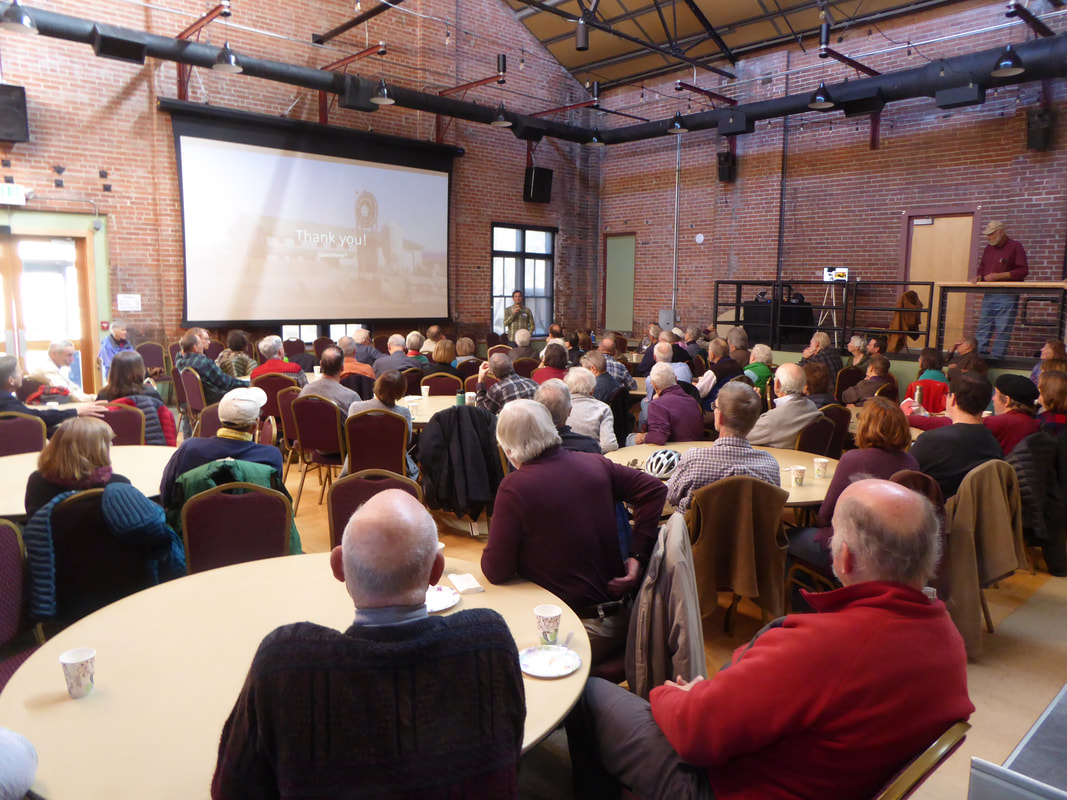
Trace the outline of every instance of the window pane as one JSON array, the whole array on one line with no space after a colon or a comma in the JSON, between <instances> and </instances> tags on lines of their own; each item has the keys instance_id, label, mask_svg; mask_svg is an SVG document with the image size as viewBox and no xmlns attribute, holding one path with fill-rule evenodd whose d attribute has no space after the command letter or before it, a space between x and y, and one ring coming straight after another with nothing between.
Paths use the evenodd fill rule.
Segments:
<instances>
[{"instance_id":1,"label":"window pane","mask_svg":"<svg viewBox=\"0 0 1067 800\"><path fill-rule=\"evenodd\" d=\"M552 252L552 232L531 230L526 232L525 251L531 253L547 254Z\"/></svg>"},{"instance_id":2,"label":"window pane","mask_svg":"<svg viewBox=\"0 0 1067 800\"><path fill-rule=\"evenodd\" d=\"M517 287L518 258L505 258L503 261L503 278L501 295L510 296Z\"/></svg>"},{"instance_id":3,"label":"window pane","mask_svg":"<svg viewBox=\"0 0 1067 800\"><path fill-rule=\"evenodd\" d=\"M503 323L503 317L506 306L510 304L510 298L506 299L501 297L494 297L493 302L492 331L503 332L504 328Z\"/></svg>"},{"instance_id":4,"label":"window pane","mask_svg":"<svg viewBox=\"0 0 1067 800\"><path fill-rule=\"evenodd\" d=\"M492 289L492 295L502 295L504 292L504 278L503 259L499 257L494 257L493 262Z\"/></svg>"},{"instance_id":5,"label":"window pane","mask_svg":"<svg viewBox=\"0 0 1067 800\"><path fill-rule=\"evenodd\" d=\"M336 342L342 337L346 335L351 335L347 331L348 327L351 327L344 324L330 324L328 336Z\"/></svg>"},{"instance_id":6,"label":"window pane","mask_svg":"<svg viewBox=\"0 0 1067 800\"><path fill-rule=\"evenodd\" d=\"M27 338L33 340L50 340L68 338L71 334L67 318L62 309L66 295L65 277L63 273L51 271L24 271L21 277L21 290L23 313ZM61 308L56 310L55 303L60 298Z\"/></svg>"},{"instance_id":7,"label":"window pane","mask_svg":"<svg viewBox=\"0 0 1067 800\"><path fill-rule=\"evenodd\" d=\"M299 325L300 334L300 338L304 340L307 343L312 343L318 336L318 325Z\"/></svg>"},{"instance_id":8,"label":"window pane","mask_svg":"<svg viewBox=\"0 0 1067 800\"><path fill-rule=\"evenodd\" d=\"M520 250L521 246L521 231L513 228L493 227L493 250L511 251L516 252Z\"/></svg>"},{"instance_id":9,"label":"window pane","mask_svg":"<svg viewBox=\"0 0 1067 800\"><path fill-rule=\"evenodd\" d=\"M300 325L283 325L281 331L281 337L283 341L292 338L300 338Z\"/></svg>"}]
</instances>

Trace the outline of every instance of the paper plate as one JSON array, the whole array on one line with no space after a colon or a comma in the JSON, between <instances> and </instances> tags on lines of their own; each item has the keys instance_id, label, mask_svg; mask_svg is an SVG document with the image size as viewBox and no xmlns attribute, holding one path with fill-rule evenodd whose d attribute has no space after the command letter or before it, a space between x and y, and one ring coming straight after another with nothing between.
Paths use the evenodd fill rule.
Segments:
<instances>
[{"instance_id":1,"label":"paper plate","mask_svg":"<svg viewBox=\"0 0 1067 800\"><path fill-rule=\"evenodd\" d=\"M426 605L429 613L433 613L443 611L451 608L457 604L460 600L460 594L454 589L450 587L437 585L428 587L426 595Z\"/></svg>"},{"instance_id":2,"label":"paper plate","mask_svg":"<svg viewBox=\"0 0 1067 800\"><path fill-rule=\"evenodd\" d=\"M556 678L568 675L576 671L581 665L581 658L576 652L560 645L545 645L528 648L520 652L520 666L523 672L534 677L549 678Z\"/></svg>"}]
</instances>

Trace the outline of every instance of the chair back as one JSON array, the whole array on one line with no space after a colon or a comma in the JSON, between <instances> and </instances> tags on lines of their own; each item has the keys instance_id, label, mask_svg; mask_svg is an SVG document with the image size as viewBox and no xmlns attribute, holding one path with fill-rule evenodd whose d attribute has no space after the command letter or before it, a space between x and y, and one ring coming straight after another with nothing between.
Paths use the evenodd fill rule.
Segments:
<instances>
[{"instance_id":1,"label":"chair back","mask_svg":"<svg viewBox=\"0 0 1067 800\"><path fill-rule=\"evenodd\" d=\"M102 414L102 418L112 429L115 435L112 442L115 445L145 445L145 415L139 408L123 404L111 404Z\"/></svg>"},{"instance_id":2,"label":"chair back","mask_svg":"<svg viewBox=\"0 0 1067 800\"><path fill-rule=\"evenodd\" d=\"M382 469L404 476L406 469L406 456L409 434L407 420L400 415L383 409L371 409L348 417L344 424L345 447L349 457L349 474L369 469Z\"/></svg>"},{"instance_id":3,"label":"chair back","mask_svg":"<svg viewBox=\"0 0 1067 800\"><path fill-rule=\"evenodd\" d=\"M375 379L362 374L352 373L342 376L340 380L341 385L357 393L361 399L369 399L374 396L374 387Z\"/></svg>"},{"instance_id":4,"label":"chair back","mask_svg":"<svg viewBox=\"0 0 1067 800\"><path fill-rule=\"evenodd\" d=\"M330 336L320 336L314 340L312 347L317 361L321 359L323 351L328 347L333 346L336 344Z\"/></svg>"},{"instance_id":5,"label":"chair back","mask_svg":"<svg viewBox=\"0 0 1067 800\"><path fill-rule=\"evenodd\" d=\"M707 370L707 364L704 356L698 354L692 358L692 373L694 378L700 378Z\"/></svg>"},{"instance_id":6,"label":"chair back","mask_svg":"<svg viewBox=\"0 0 1067 800\"><path fill-rule=\"evenodd\" d=\"M827 451L826 456L835 459L840 459L844 449L844 445L851 422L851 413L846 407L836 404L831 404L820 408L822 414L834 423L834 432Z\"/></svg>"},{"instance_id":7,"label":"chair back","mask_svg":"<svg viewBox=\"0 0 1067 800\"><path fill-rule=\"evenodd\" d=\"M496 353L508 353L512 349L509 345L505 344L495 344L488 347L487 356L491 356Z\"/></svg>"},{"instance_id":8,"label":"chair back","mask_svg":"<svg viewBox=\"0 0 1067 800\"><path fill-rule=\"evenodd\" d=\"M472 375L476 376L482 362L481 359L475 358L471 358L459 364L456 368L460 375L465 380Z\"/></svg>"},{"instance_id":9,"label":"chair back","mask_svg":"<svg viewBox=\"0 0 1067 800\"><path fill-rule=\"evenodd\" d=\"M895 402L899 402L899 390L895 381L890 381L882 386L875 392L875 396L885 397Z\"/></svg>"},{"instance_id":10,"label":"chair back","mask_svg":"<svg viewBox=\"0 0 1067 800\"><path fill-rule=\"evenodd\" d=\"M365 502L377 493L390 489L398 489L408 492L421 503L423 499L422 488L418 483L404 476L387 470L375 469L365 469L339 479L332 484L328 491L327 502L331 548L340 545L344 529L352 515Z\"/></svg>"},{"instance_id":11,"label":"chair back","mask_svg":"<svg viewBox=\"0 0 1067 800\"><path fill-rule=\"evenodd\" d=\"M629 389L626 385L621 385L612 395L608 403L613 415L614 429L617 442L624 443L633 423L633 417L630 412Z\"/></svg>"},{"instance_id":12,"label":"chair back","mask_svg":"<svg viewBox=\"0 0 1067 800\"><path fill-rule=\"evenodd\" d=\"M424 376L421 380L421 386L428 386L430 395L433 396L443 396L450 395L454 396L459 392L464 391L464 385L461 379L449 373L440 372Z\"/></svg>"},{"instance_id":13,"label":"chair back","mask_svg":"<svg viewBox=\"0 0 1067 800\"><path fill-rule=\"evenodd\" d=\"M476 392L477 390L478 378L477 373L466 378L464 382L465 391L470 392ZM490 373L486 373L483 381L486 389L488 389L499 381L498 379Z\"/></svg>"},{"instance_id":14,"label":"chair back","mask_svg":"<svg viewBox=\"0 0 1067 800\"><path fill-rule=\"evenodd\" d=\"M307 395L302 397L298 396L293 400L292 408L300 449L304 454L312 455L316 452L324 454L339 454L342 458L346 454L345 439L343 431L344 412L332 401L316 395Z\"/></svg>"},{"instance_id":15,"label":"chair back","mask_svg":"<svg viewBox=\"0 0 1067 800\"><path fill-rule=\"evenodd\" d=\"M497 345L500 341L500 335L495 332L491 331L486 334L486 338L485 340L487 348L490 348Z\"/></svg>"},{"instance_id":16,"label":"chair back","mask_svg":"<svg viewBox=\"0 0 1067 800\"><path fill-rule=\"evenodd\" d=\"M914 381L907 386L906 397L914 399L916 395L916 388L922 388L922 407L932 414L944 412L947 404L947 396L949 392L949 385L941 381L927 379Z\"/></svg>"},{"instance_id":17,"label":"chair back","mask_svg":"<svg viewBox=\"0 0 1067 800\"><path fill-rule=\"evenodd\" d=\"M301 338L290 338L283 341L283 352L287 358L292 359L299 355L306 353L306 344Z\"/></svg>"},{"instance_id":18,"label":"chair back","mask_svg":"<svg viewBox=\"0 0 1067 800\"><path fill-rule=\"evenodd\" d=\"M940 536L942 545L941 552L945 553L948 547L945 505L943 496L940 486L936 480L922 472L911 470L901 470L891 475L890 480L914 491L926 497L933 506L939 522ZM947 601L950 595L949 571L940 568L944 561L939 564L938 572L930 582L937 590L939 599Z\"/></svg>"},{"instance_id":19,"label":"chair back","mask_svg":"<svg viewBox=\"0 0 1067 800\"><path fill-rule=\"evenodd\" d=\"M197 494L187 500L181 510L182 526L188 573L192 573L243 562L286 555L288 551L293 512L289 498L280 492L251 483L235 482L220 485Z\"/></svg>"},{"instance_id":20,"label":"chair back","mask_svg":"<svg viewBox=\"0 0 1067 800\"><path fill-rule=\"evenodd\" d=\"M861 382L866 377L866 371L860 367L845 367L837 373L834 392L834 395L838 402L843 402L842 395L845 390L851 388Z\"/></svg>"},{"instance_id":21,"label":"chair back","mask_svg":"<svg viewBox=\"0 0 1067 800\"><path fill-rule=\"evenodd\" d=\"M187 400L184 385L178 369L172 366L170 370L171 379L171 383L174 388L175 398L179 413L185 413L187 409Z\"/></svg>"},{"instance_id":22,"label":"chair back","mask_svg":"<svg viewBox=\"0 0 1067 800\"><path fill-rule=\"evenodd\" d=\"M267 417L260 425L257 434L257 443L273 446L276 444L277 436L277 424L273 417Z\"/></svg>"},{"instance_id":23,"label":"chair back","mask_svg":"<svg viewBox=\"0 0 1067 800\"><path fill-rule=\"evenodd\" d=\"M267 401L261 410L260 416L261 420L268 417L278 417L280 413L278 405L278 394L280 390L290 387L297 387L299 392L299 384L297 380L289 375L278 373L267 373L252 380L250 385L262 389L267 396Z\"/></svg>"},{"instance_id":24,"label":"chair back","mask_svg":"<svg viewBox=\"0 0 1067 800\"><path fill-rule=\"evenodd\" d=\"M65 621L73 621L114 601L148 587L152 581L146 565L146 554L143 548L121 542L110 532L102 511L101 503L104 489L92 489L79 492L61 501L53 507L51 523L55 566L55 578L58 618Z\"/></svg>"},{"instance_id":25,"label":"chair back","mask_svg":"<svg viewBox=\"0 0 1067 800\"><path fill-rule=\"evenodd\" d=\"M904 766L875 796L873 800L904 800L930 776L961 744L971 726L967 721L960 721L955 723L933 743Z\"/></svg>"},{"instance_id":26,"label":"chair back","mask_svg":"<svg viewBox=\"0 0 1067 800\"><path fill-rule=\"evenodd\" d=\"M167 360L167 354L162 344L151 341L141 343L135 348L137 353L141 356L147 370L157 369L162 371L163 374L168 373L170 365Z\"/></svg>"},{"instance_id":27,"label":"chair back","mask_svg":"<svg viewBox=\"0 0 1067 800\"><path fill-rule=\"evenodd\" d=\"M407 395L421 396L421 384L423 373L420 369L412 367L401 371L401 376L404 377L407 383Z\"/></svg>"},{"instance_id":28,"label":"chair back","mask_svg":"<svg viewBox=\"0 0 1067 800\"><path fill-rule=\"evenodd\" d=\"M388 353L388 335L377 335L373 337L374 348L384 355Z\"/></svg>"},{"instance_id":29,"label":"chair back","mask_svg":"<svg viewBox=\"0 0 1067 800\"><path fill-rule=\"evenodd\" d=\"M207 405L201 378L194 368L185 367L180 370L181 381L184 389L186 403L193 420L198 419L199 415Z\"/></svg>"},{"instance_id":30,"label":"chair back","mask_svg":"<svg viewBox=\"0 0 1067 800\"><path fill-rule=\"evenodd\" d=\"M25 629L24 619L25 583L25 548L18 525L8 520L0 518L0 646L7 644Z\"/></svg>"},{"instance_id":31,"label":"chair back","mask_svg":"<svg viewBox=\"0 0 1067 800\"><path fill-rule=\"evenodd\" d=\"M40 452L45 446L47 439L47 429L44 421L35 415L18 412L5 412L0 414L0 456L24 453Z\"/></svg>"},{"instance_id":32,"label":"chair back","mask_svg":"<svg viewBox=\"0 0 1067 800\"><path fill-rule=\"evenodd\" d=\"M168 351L170 358L170 363L172 367L181 353L180 341L172 343L168 346Z\"/></svg>"},{"instance_id":33,"label":"chair back","mask_svg":"<svg viewBox=\"0 0 1067 800\"><path fill-rule=\"evenodd\" d=\"M225 345L221 342L212 338L206 346L203 354L212 361L214 362L225 349Z\"/></svg>"},{"instance_id":34,"label":"chair back","mask_svg":"<svg viewBox=\"0 0 1067 800\"><path fill-rule=\"evenodd\" d=\"M199 416L197 424L193 432L193 436L197 438L211 438L215 436L218 430L222 427L218 411L219 407L218 403L207 405Z\"/></svg>"},{"instance_id":35,"label":"chair back","mask_svg":"<svg viewBox=\"0 0 1067 800\"><path fill-rule=\"evenodd\" d=\"M293 414L293 402L299 395L300 389L294 386L278 390L277 399L281 424L282 435L287 446L293 446L297 438L297 432L295 418Z\"/></svg>"},{"instance_id":36,"label":"chair back","mask_svg":"<svg viewBox=\"0 0 1067 800\"><path fill-rule=\"evenodd\" d=\"M835 423L827 417L819 416L798 433L794 449L799 451L808 452L820 456L826 456L830 448L835 432Z\"/></svg>"},{"instance_id":37,"label":"chair back","mask_svg":"<svg viewBox=\"0 0 1067 800\"><path fill-rule=\"evenodd\" d=\"M15 393L16 397L24 403L39 389L45 385L41 382L28 377L24 377L22 383Z\"/></svg>"},{"instance_id":38,"label":"chair back","mask_svg":"<svg viewBox=\"0 0 1067 800\"><path fill-rule=\"evenodd\" d=\"M516 373L526 378L532 378L534 371L538 369L540 365L540 360L530 357L516 359L512 364Z\"/></svg>"}]
</instances>

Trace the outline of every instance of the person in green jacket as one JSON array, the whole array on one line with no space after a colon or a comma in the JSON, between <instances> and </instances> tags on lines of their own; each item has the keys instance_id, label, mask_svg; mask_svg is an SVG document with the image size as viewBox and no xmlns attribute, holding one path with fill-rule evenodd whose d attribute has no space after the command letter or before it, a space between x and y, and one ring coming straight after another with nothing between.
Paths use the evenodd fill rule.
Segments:
<instances>
[{"instance_id":1,"label":"person in green jacket","mask_svg":"<svg viewBox=\"0 0 1067 800\"><path fill-rule=\"evenodd\" d=\"M525 329L533 333L535 327L533 314L523 303L524 297L521 291L517 290L513 292L513 305L505 310L503 321L506 334L511 341L515 341L515 332L520 329Z\"/></svg>"}]
</instances>

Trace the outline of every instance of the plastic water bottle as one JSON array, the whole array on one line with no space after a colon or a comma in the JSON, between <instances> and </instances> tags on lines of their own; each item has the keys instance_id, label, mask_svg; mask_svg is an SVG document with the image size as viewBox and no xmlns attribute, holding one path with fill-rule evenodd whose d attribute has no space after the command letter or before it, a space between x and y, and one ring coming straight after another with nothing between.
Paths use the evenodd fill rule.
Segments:
<instances>
[{"instance_id":1,"label":"plastic water bottle","mask_svg":"<svg viewBox=\"0 0 1067 800\"><path fill-rule=\"evenodd\" d=\"M916 386L914 399L916 404L922 407L922 396L923 394L922 389L922 385Z\"/></svg>"}]
</instances>

